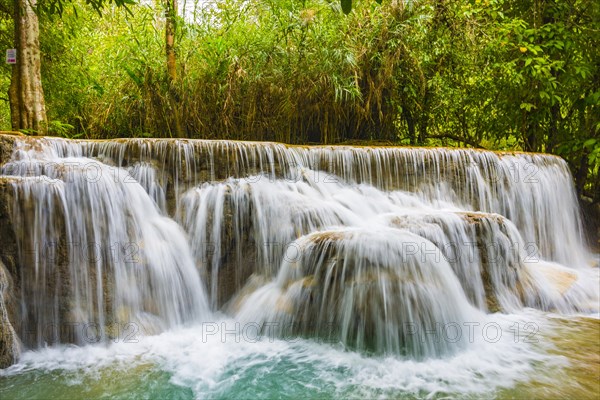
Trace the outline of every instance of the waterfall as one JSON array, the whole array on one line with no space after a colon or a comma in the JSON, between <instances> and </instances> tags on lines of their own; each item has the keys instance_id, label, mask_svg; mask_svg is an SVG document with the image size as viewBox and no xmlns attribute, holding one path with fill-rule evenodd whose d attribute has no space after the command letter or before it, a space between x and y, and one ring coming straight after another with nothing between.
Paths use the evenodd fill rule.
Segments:
<instances>
[{"instance_id":1,"label":"waterfall","mask_svg":"<svg viewBox=\"0 0 600 400\"><path fill-rule=\"evenodd\" d=\"M416 235L398 229L372 229L365 228L322 231L304 236L295 241L284 258L276 280L251 293L243 303L236 316L242 321L263 325L276 320L274 328L280 334L301 333L307 335L326 335L325 339L336 338L348 346L380 353L409 355L415 358L425 358L453 352L466 344L466 337L456 341L445 341L425 332L435 332L437 325L455 324L459 326L480 318L475 309L470 306L449 264L421 251L427 247L434 247L432 243ZM412 246L416 251L405 251Z\"/></svg>"},{"instance_id":2,"label":"waterfall","mask_svg":"<svg viewBox=\"0 0 600 400\"><path fill-rule=\"evenodd\" d=\"M89 158L79 157L58 157L53 153L33 151L3 165L2 174L9 178L14 192L13 224L16 228L19 262L22 267L18 278L21 283L20 303L22 339L27 346L39 347L46 343L71 341L81 344L114 338L128 325L150 334L176 325L199 320L208 313L203 285L196 271L185 233L174 221L161 215L157 204L134 177L124 169L110 166ZM68 332L63 328L69 324L75 328Z\"/></svg>"},{"instance_id":3,"label":"waterfall","mask_svg":"<svg viewBox=\"0 0 600 400\"><path fill-rule=\"evenodd\" d=\"M464 340L438 342L423 334L438 325L461 324L482 319L486 313L509 312L527 307L562 313L597 312L598 295L589 261L594 259L586 248L577 201L568 167L562 159L550 155L433 148L291 146L275 143L167 139L69 140L54 138L10 138L12 153L2 166L2 178L11 184L12 219L18 251L18 330L25 345L36 348L47 342L47 327L52 325L54 342L85 343L85 337L67 338L58 328L65 323L93 324L102 338L111 339L115 324L136 323L150 333L205 320L219 310L241 322L274 328L279 336L325 337L362 351L422 358L446 356L469 346Z\"/></svg>"}]
</instances>

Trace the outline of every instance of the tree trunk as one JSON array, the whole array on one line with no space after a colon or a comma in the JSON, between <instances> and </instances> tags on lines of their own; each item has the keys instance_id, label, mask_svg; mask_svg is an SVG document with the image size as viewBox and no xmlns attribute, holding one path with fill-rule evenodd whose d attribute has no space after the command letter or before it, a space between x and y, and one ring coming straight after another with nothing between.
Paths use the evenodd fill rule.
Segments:
<instances>
[{"instance_id":1,"label":"tree trunk","mask_svg":"<svg viewBox=\"0 0 600 400\"><path fill-rule=\"evenodd\" d=\"M182 128L179 105L179 96L176 85L177 77L175 43L176 24L177 12L177 0L166 0L166 19L165 28L167 72L168 78L170 107L173 114L175 136L179 137L183 137L184 133Z\"/></svg>"},{"instance_id":2,"label":"tree trunk","mask_svg":"<svg viewBox=\"0 0 600 400\"><path fill-rule=\"evenodd\" d=\"M167 67L168 77L170 82L175 81L177 77L176 68L175 39L177 8L177 0L166 0L166 23L165 27L166 39L166 47Z\"/></svg>"},{"instance_id":3,"label":"tree trunk","mask_svg":"<svg viewBox=\"0 0 600 400\"><path fill-rule=\"evenodd\" d=\"M405 120L407 124L408 131L408 135L410 140L410 144L413 146L417 144L417 138L415 126L415 122L411 113L407 106L403 106L402 108L402 112Z\"/></svg>"},{"instance_id":4,"label":"tree trunk","mask_svg":"<svg viewBox=\"0 0 600 400\"><path fill-rule=\"evenodd\" d=\"M39 26L38 17L34 10L37 0L14 0L15 47L17 51L17 63L13 66L11 84L9 90L12 130L28 130L40 135L47 133L47 121L45 104L41 78L41 58L39 42Z\"/></svg>"},{"instance_id":5,"label":"tree trunk","mask_svg":"<svg viewBox=\"0 0 600 400\"><path fill-rule=\"evenodd\" d=\"M550 125L548 130L547 139L546 145L544 151L548 153L553 153L556 144L559 139L558 137L560 118L561 120L560 111L560 107L558 103L551 106L550 113Z\"/></svg>"}]
</instances>

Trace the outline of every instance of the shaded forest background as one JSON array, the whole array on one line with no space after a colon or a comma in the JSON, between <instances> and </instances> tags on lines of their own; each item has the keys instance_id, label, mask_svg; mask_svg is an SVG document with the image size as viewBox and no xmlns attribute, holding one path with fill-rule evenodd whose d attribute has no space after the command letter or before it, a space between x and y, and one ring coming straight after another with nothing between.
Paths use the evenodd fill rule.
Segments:
<instances>
[{"instance_id":1,"label":"shaded forest background","mask_svg":"<svg viewBox=\"0 0 600 400\"><path fill-rule=\"evenodd\" d=\"M344 14L338 0L256 0L188 1L181 4L175 32L176 80L168 75L165 58L165 1L145 2L121 7L108 5L99 13L83 1L64 2L62 13L50 12L52 0L39 1L40 36L42 75L50 134L76 138L167 137L282 141L287 143L432 145L481 147L486 149L541 151L563 156L571 166L579 193L591 202L600 203L600 2L592 0L412 0L354 1L352 12ZM11 81L11 67L3 63L0 72L0 129L10 130L11 124L7 92ZM0 42L4 49L13 47L13 1L0 0Z\"/></svg>"}]
</instances>

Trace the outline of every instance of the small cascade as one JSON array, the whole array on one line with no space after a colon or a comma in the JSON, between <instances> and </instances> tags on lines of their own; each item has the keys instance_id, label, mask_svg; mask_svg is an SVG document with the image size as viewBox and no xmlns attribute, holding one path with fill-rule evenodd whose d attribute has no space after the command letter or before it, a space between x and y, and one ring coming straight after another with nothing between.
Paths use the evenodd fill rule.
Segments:
<instances>
[{"instance_id":1,"label":"small cascade","mask_svg":"<svg viewBox=\"0 0 600 400\"><path fill-rule=\"evenodd\" d=\"M276 275L287 246L300 236L330 226L335 226L356 217L347 209L333 201L328 203L320 199L318 190L304 182L293 183L281 180L271 181L255 176L248 180L230 179L222 183L206 184L189 191L182 197L182 223L191 238L192 251L208 273L214 306L224 304L216 298L218 288L223 287L218 281L219 277L228 273L233 274L236 291L242 288L244 282L252 273L257 272L266 275Z\"/></svg>"},{"instance_id":2,"label":"small cascade","mask_svg":"<svg viewBox=\"0 0 600 400\"><path fill-rule=\"evenodd\" d=\"M60 157L82 156L93 157L120 167L126 167L142 162L152 165L159 174L158 181L167 195L171 213L178 207L178 199L190 188L206 182L220 181L232 177L243 178L259 176L265 179L284 179L291 182L301 180L303 171L311 169L313 182L331 182L338 179L348 184L367 184L386 191L400 190L417 194L423 200L432 203L451 203L467 210L500 214L514 222L526 243L535 243L548 259L569 266L576 267L587 264L589 255L586 251L576 196L567 164L559 157L544 154L491 152L466 149L381 147L288 146L278 143L199 140L143 139L121 139L106 141L77 141L54 138L44 138L36 141L38 146L43 143L44 150ZM26 148L30 144L19 143Z\"/></svg>"},{"instance_id":3,"label":"small cascade","mask_svg":"<svg viewBox=\"0 0 600 400\"><path fill-rule=\"evenodd\" d=\"M10 188L8 200L18 259L6 268L13 277L17 301L15 330L28 348L55 342L86 343L86 337L68 338L57 328L48 342L47 328L67 323L94 324L103 339L116 336L113 326L133 322L151 333L206 319L219 310L241 322L273 330L281 337L290 335L323 338L365 352L421 359L451 355L469 346L464 340L439 341L425 335L439 324L445 326L481 320L486 313L514 312L525 307L560 313L598 312L597 268L590 268L572 179L565 162L555 156L521 153L498 153L461 149L318 147L287 146L279 143L154 139L126 139L95 141L0 136L0 144L10 143L11 155L2 159L2 179Z\"/></svg>"},{"instance_id":4,"label":"small cascade","mask_svg":"<svg viewBox=\"0 0 600 400\"><path fill-rule=\"evenodd\" d=\"M127 170L131 176L132 180L138 182L144 189L155 203L158 208L163 214L167 214L166 203L166 195L164 190L164 186L159 179L159 174L155 167L148 163L142 162L134 164L130 167Z\"/></svg>"},{"instance_id":5,"label":"small cascade","mask_svg":"<svg viewBox=\"0 0 600 400\"><path fill-rule=\"evenodd\" d=\"M368 185L349 187L339 179L334 182L315 182L308 178L314 171L305 170L303 179L297 182L263 179L257 176L203 185L187 192L182 199L183 225L190 234L193 252L208 273L206 277L212 289L213 308L223 305L216 296L231 297L252 274L273 277L280 273L286 250L293 248L300 252L296 239L314 232L321 232L339 228L356 228L390 232L390 228L417 235L424 242L398 243L398 247L405 253L418 252L433 255L437 263L448 263L458 278L470 303L482 311L509 311L527 307L571 312L588 308L589 302L570 301L563 290L540 280L540 276L557 272L544 259L544 255L535 244L525 242L514 223L498 214L466 211L448 203L427 204L417 195L399 191L385 192ZM572 284L579 280L578 270L568 268L560 274ZM232 292L224 294L219 278L237 282Z\"/></svg>"},{"instance_id":6,"label":"small cascade","mask_svg":"<svg viewBox=\"0 0 600 400\"><path fill-rule=\"evenodd\" d=\"M538 247L531 243L525 243L518 230L513 223L500 215L477 212L444 212L436 211L430 213L385 217L391 226L407 230L428 239L435 244L438 258L442 258L449 262L460 281L467 296L472 304L485 311L515 311L524 307L531 307L543 310L559 310L566 313L588 309L589 304L585 302L573 301L564 293L580 279L578 269L564 268L558 264L544 261ZM556 276L557 273L561 276L560 282L548 283L542 276ZM573 293L581 291L593 297L593 290L580 287L568 292Z\"/></svg>"},{"instance_id":7,"label":"small cascade","mask_svg":"<svg viewBox=\"0 0 600 400\"><path fill-rule=\"evenodd\" d=\"M175 222L159 213L156 198L152 199L136 179L124 169L109 166L92 159L80 157L57 158L33 151L4 165L1 173L9 178L14 192L13 223L17 236L19 264L27 267L21 268L19 305L21 338L28 347L38 347L48 343L72 342L81 344L110 339L120 335L126 327L146 333L159 332L170 327L199 320L208 313L203 285L197 274L184 232ZM146 178L152 174L136 172ZM64 329L68 324L73 328L68 332Z\"/></svg>"},{"instance_id":8,"label":"small cascade","mask_svg":"<svg viewBox=\"0 0 600 400\"><path fill-rule=\"evenodd\" d=\"M251 293L247 298L237 300L241 305L235 316L242 321L269 327L283 337L292 334L320 336L356 349L386 354L400 354L419 359L448 355L465 346L467 340L446 341L427 333L436 332L440 326L451 324L462 327L465 322L477 321L482 317L468 302L456 276L447 262L441 261L421 250L434 245L425 239L405 231L389 229L346 229L323 231L304 236L296 240L285 255L277 278L272 282ZM416 251L405 251L412 246Z\"/></svg>"}]
</instances>

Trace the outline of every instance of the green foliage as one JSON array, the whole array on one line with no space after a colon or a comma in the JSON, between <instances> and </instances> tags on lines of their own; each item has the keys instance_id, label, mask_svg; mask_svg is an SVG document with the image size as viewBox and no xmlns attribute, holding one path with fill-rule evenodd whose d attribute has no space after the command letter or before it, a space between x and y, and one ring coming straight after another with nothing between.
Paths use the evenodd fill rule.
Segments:
<instances>
[{"instance_id":1,"label":"green foliage","mask_svg":"<svg viewBox=\"0 0 600 400\"><path fill-rule=\"evenodd\" d=\"M82 137L84 133L74 133L75 128L73 125L56 120L53 120L48 122L48 134L72 139Z\"/></svg>"},{"instance_id":2,"label":"green foliage","mask_svg":"<svg viewBox=\"0 0 600 400\"><path fill-rule=\"evenodd\" d=\"M127 1L43 0L41 20L42 71L50 121L65 121L49 127L55 134L99 138L122 136L173 136L176 110L183 118L183 128L187 137L282 141L290 143L389 143L419 145L472 146L494 149L544 151L565 157L574 172L580 192L600 201L600 184L598 178L600 129L600 3L592 0L392 0L388 1L286 0L221 0L214 3L189 3L179 19L176 41L178 80L170 86L165 61L164 6L162 2L137 4ZM11 70L4 65L0 77L0 90L6 93ZM9 125L7 104L0 99L0 124ZM10 30L10 13L0 8L0 24ZM0 34L0 41L9 48L11 35Z\"/></svg>"},{"instance_id":3,"label":"green foliage","mask_svg":"<svg viewBox=\"0 0 600 400\"><path fill-rule=\"evenodd\" d=\"M37 2L37 8L39 11L48 15L55 15L62 17L65 12L65 7L71 6L73 11L77 14L77 8L71 0L41 0ZM84 4L88 6L100 15L104 9L112 5L125 8L125 9L129 10L128 6L136 4L136 0L84 0Z\"/></svg>"},{"instance_id":4,"label":"green foliage","mask_svg":"<svg viewBox=\"0 0 600 400\"><path fill-rule=\"evenodd\" d=\"M342 10L345 14L349 14L352 10L352 0L340 0L340 2ZM375 0L378 4L382 4L382 0Z\"/></svg>"}]
</instances>

